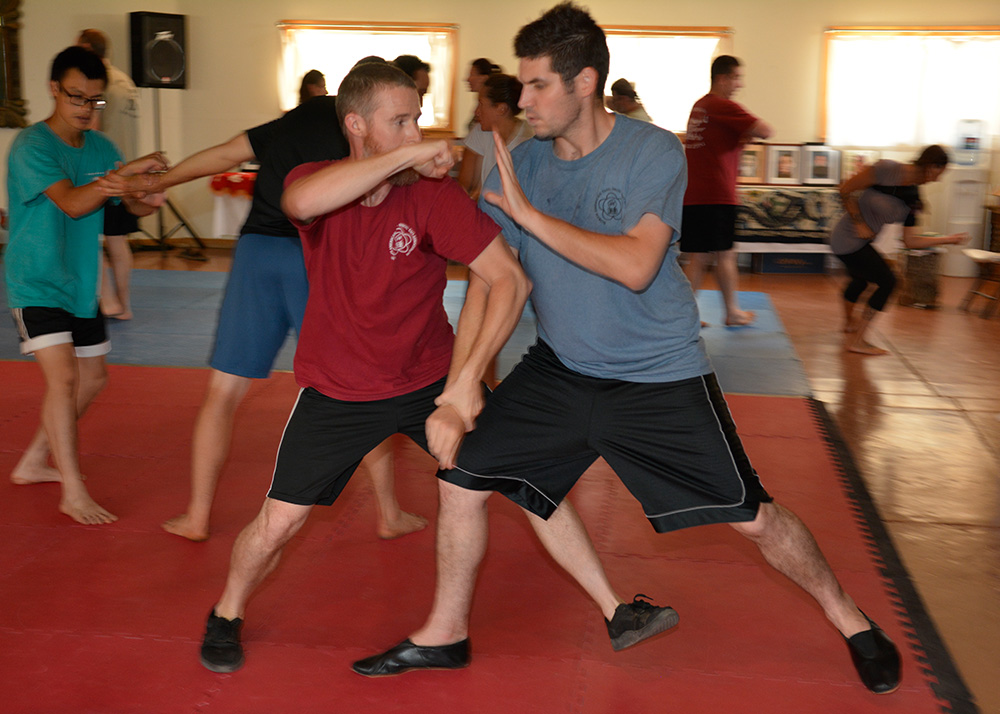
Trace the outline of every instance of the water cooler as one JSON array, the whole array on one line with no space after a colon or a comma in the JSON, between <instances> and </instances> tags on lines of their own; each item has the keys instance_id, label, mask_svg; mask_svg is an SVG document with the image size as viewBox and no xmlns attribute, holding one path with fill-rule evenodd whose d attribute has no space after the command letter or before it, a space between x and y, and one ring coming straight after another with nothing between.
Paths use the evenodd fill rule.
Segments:
<instances>
[{"instance_id":1,"label":"water cooler","mask_svg":"<svg viewBox=\"0 0 1000 714\"><path fill-rule=\"evenodd\" d=\"M977 120L964 120L959 122L952 162L943 176L947 221L946 234L966 233L971 237L964 246L948 246L942 258L940 273L947 276L969 277L977 274L976 265L962 253L962 248L984 248L984 207L989 184L989 151L985 144L987 135L985 122Z\"/></svg>"}]
</instances>

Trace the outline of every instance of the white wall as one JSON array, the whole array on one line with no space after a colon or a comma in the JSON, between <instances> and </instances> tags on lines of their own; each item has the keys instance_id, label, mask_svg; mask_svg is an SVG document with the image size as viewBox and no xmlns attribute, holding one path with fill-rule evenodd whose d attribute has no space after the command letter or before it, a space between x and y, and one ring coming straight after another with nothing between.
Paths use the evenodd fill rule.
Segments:
<instances>
[{"instance_id":1,"label":"white wall","mask_svg":"<svg viewBox=\"0 0 1000 714\"><path fill-rule=\"evenodd\" d=\"M555 2L508 0L500 4L463 0L370 0L364 3L308 0L147 0L139 5L121 0L85 3L78 0L23 0L21 30L22 83L32 122L47 118L52 104L46 90L50 61L57 52L74 41L77 31L88 26L103 29L112 37L113 62L127 71L129 64L127 14L136 10L187 14L189 81L187 90L161 90L162 147L174 161L278 115L276 82L279 45L276 22L289 19L449 22L459 25L461 78L470 60L484 55L514 70L511 41L518 28ZM734 29L734 53L745 62L747 85L737 99L776 128L775 141L803 142L817 139L823 28L844 25L989 25L1000 21L996 0L965 0L929 5L908 0L712 0L669 0L582 0L600 23L620 25L727 26ZM204 180L172 189L171 197L204 236L211 230L211 197ZM152 150L152 89L143 89L142 150ZM474 104L463 83L458 89L458 117L467 117ZM16 130L0 129L0 154L5 156ZM0 161L0 189L6 186L6 163ZM994 167L992 183L1000 183L998 167ZM665 73L688 69L663 67ZM0 204L7 203L4 189Z\"/></svg>"}]
</instances>

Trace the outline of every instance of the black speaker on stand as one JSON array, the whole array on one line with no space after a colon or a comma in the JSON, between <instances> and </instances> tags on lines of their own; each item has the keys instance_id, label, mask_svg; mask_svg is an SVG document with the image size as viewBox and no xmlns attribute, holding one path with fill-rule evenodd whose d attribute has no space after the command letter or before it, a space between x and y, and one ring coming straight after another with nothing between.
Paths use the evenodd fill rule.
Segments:
<instances>
[{"instance_id":1,"label":"black speaker on stand","mask_svg":"<svg viewBox=\"0 0 1000 714\"><path fill-rule=\"evenodd\" d=\"M185 89L187 82L187 69L184 15L150 12L131 12L130 17L131 57L132 78L136 85L153 89L154 115L154 139L157 150L161 145L159 90L164 89ZM165 201L165 207L170 209L179 222L167 231L164 224L164 206L158 210L158 237L142 231L156 242L151 246L139 246L138 250L171 250L168 240L182 227L188 231L199 248L185 248L180 257L201 261L208 260L200 250L205 248L205 244L169 198Z\"/></svg>"}]
</instances>

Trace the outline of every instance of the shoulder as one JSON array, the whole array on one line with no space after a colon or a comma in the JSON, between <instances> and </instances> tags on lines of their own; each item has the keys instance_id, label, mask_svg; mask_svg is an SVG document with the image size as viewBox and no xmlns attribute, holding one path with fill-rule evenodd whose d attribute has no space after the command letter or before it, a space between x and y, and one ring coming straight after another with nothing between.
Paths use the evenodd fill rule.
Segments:
<instances>
[{"instance_id":1,"label":"shoulder","mask_svg":"<svg viewBox=\"0 0 1000 714\"><path fill-rule=\"evenodd\" d=\"M107 65L109 85L116 84L128 89L133 90L137 89L131 77L124 71L112 65Z\"/></svg>"},{"instance_id":2,"label":"shoulder","mask_svg":"<svg viewBox=\"0 0 1000 714\"><path fill-rule=\"evenodd\" d=\"M683 159L684 148L679 139L673 133L651 123L635 119L619 114L616 118L616 126L611 136L617 143L623 144L629 148L627 154L631 154L636 160L660 160L665 156L675 155Z\"/></svg>"},{"instance_id":3,"label":"shoulder","mask_svg":"<svg viewBox=\"0 0 1000 714\"><path fill-rule=\"evenodd\" d=\"M38 122L23 129L18 132L13 143L14 147L23 146L39 146L52 143L52 139L55 138L51 131L44 125L44 122Z\"/></svg>"}]
</instances>

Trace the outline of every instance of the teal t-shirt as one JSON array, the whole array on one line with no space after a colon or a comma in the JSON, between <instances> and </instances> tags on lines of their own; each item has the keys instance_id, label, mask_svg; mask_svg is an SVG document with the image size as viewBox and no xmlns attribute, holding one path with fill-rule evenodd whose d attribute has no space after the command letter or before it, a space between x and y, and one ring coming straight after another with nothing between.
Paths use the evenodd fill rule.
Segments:
<instances>
[{"instance_id":1,"label":"teal t-shirt","mask_svg":"<svg viewBox=\"0 0 1000 714\"><path fill-rule=\"evenodd\" d=\"M98 131L85 131L83 146L78 148L66 144L42 121L21 131L13 142L8 160L9 236L4 258L8 303L11 308L38 307L60 308L78 317L87 318L96 316L100 259L99 236L103 229L103 206L75 220L62 212L45 193L49 187L67 178L76 186L84 185L113 169L123 157L113 143Z\"/></svg>"},{"instance_id":2,"label":"teal t-shirt","mask_svg":"<svg viewBox=\"0 0 1000 714\"><path fill-rule=\"evenodd\" d=\"M634 227L647 212L673 228L673 239L655 278L645 290L637 292L579 266L545 245L498 209L481 199L480 205L501 227L506 240L518 251L521 262L533 285L531 298L538 320L538 333L567 367L583 375L634 382L670 382L704 375L712 371L700 334L700 321L692 290L677 262L683 202L687 177L684 150L676 136L651 124L617 114L612 132L598 148L580 159L565 161L554 156L552 141L529 140L512 152L515 171L528 199L542 212L592 232L619 236ZM500 192L500 179L495 168L486 181L485 190Z\"/></svg>"}]
</instances>

